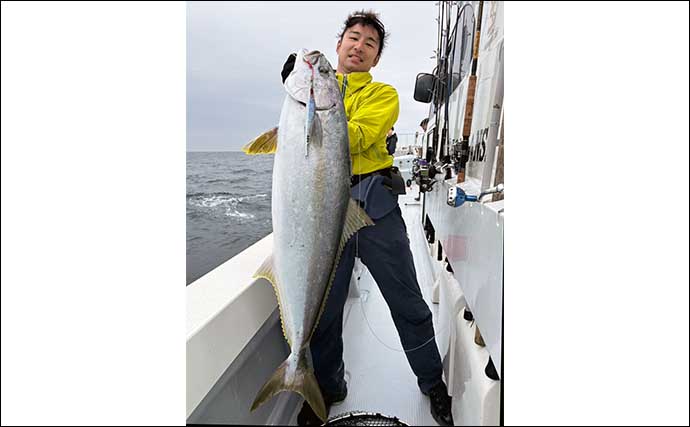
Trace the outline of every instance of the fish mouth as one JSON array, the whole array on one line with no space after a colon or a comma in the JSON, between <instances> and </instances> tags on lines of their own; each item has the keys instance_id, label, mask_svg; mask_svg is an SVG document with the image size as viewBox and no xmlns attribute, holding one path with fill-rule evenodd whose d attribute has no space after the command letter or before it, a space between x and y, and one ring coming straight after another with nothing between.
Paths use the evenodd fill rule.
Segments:
<instances>
[{"instance_id":1,"label":"fish mouth","mask_svg":"<svg viewBox=\"0 0 690 427\"><path fill-rule=\"evenodd\" d=\"M313 51L306 53L304 53L303 58L305 62L308 62L313 65L316 65L322 55L317 49Z\"/></svg>"},{"instance_id":2,"label":"fish mouth","mask_svg":"<svg viewBox=\"0 0 690 427\"><path fill-rule=\"evenodd\" d=\"M333 88L323 87L319 84L315 84L314 79L330 78L335 79L330 73L334 71L323 54L317 50L308 51L307 49L300 49L298 57L298 61L302 61L306 65L299 75L291 80L286 80L284 84L286 91L290 98L297 102L306 108L310 102L310 98L314 97L316 111L327 111L337 107L338 103L332 94L324 96L318 96L321 89L331 93ZM315 86L319 86L318 90Z\"/></svg>"}]
</instances>

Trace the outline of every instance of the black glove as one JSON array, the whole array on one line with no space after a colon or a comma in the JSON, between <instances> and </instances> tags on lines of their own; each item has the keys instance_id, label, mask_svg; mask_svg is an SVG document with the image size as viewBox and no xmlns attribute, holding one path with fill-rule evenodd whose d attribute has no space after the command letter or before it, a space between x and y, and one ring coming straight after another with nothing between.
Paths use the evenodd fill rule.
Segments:
<instances>
[{"instance_id":1,"label":"black glove","mask_svg":"<svg viewBox=\"0 0 690 427\"><path fill-rule=\"evenodd\" d=\"M296 58L296 53L291 53L288 57L285 63L281 72L282 82L284 83L287 78L292 71L293 70Z\"/></svg>"}]
</instances>

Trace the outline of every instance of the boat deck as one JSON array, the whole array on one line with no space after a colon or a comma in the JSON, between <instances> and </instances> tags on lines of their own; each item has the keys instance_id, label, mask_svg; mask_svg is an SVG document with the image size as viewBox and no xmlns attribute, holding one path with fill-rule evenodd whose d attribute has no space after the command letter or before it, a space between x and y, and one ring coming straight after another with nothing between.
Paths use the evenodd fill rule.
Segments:
<instances>
[{"instance_id":1,"label":"boat deck","mask_svg":"<svg viewBox=\"0 0 690 427\"><path fill-rule=\"evenodd\" d=\"M353 278L360 269L358 286L352 280L350 294L346 303L344 319L344 358L348 388L348 395L345 401L332 407L329 417L353 411L373 412L396 417L408 425L437 425L430 413L429 398L421 393L417 385L417 381L404 354L389 310L378 287L366 267L357 261ZM435 326L439 307L431 301L433 277L428 248L421 224L421 205L413 200L419 193L415 185L398 200L407 226L419 284L425 299L433 313ZM296 426L296 412L291 420Z\"/></svg>"}]
</instances>

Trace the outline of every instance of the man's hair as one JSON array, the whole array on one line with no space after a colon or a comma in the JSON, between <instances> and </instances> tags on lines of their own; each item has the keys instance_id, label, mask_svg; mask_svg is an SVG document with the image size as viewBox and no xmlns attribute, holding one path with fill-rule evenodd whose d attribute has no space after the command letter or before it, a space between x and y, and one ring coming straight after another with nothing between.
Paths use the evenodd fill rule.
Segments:
<instances>
[{"instance_id":1,"label":"man's hair","mask_svg":"<svg viewBox=\"0 0 690 427\"><path fill-rule=\"evenodd\" d=\"M429 120L428 118L424 118L420 123L420 126L423 127L428 124L428 120Z\"/></svg>"},{"instance_id":2,"label":"man's hair","mask_svg":"<svg viewBox=\"0 0 690 427\"><path fill-rule=\"evenodd\" d=\"M380 21L378 13L371 10L360 10L362 11L357 11L350 14L345 21L343 30L341 32L337 37L342 41L345 32L351 27L358 24L365 26L371 26L376 30L379 36L379 46L378 55L380 56L387 40L387 36L383 23Z\"/></svg>"}]
</instances>

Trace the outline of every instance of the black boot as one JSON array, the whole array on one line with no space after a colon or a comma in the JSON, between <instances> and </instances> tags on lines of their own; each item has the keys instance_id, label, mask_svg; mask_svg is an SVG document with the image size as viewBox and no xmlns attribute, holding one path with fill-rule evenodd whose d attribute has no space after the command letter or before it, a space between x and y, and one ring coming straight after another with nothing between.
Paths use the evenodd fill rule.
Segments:
<instances>
[{"instance_id":1,"label":"black boot","mask_svg":"<svg viewBox=\"0 0 690 427\"><path fill-rule=\"evenodd\" d=\"M311 426L309 425L320 426L324 424L324 423L314 412L309 404L304 400L302 408L299 413L297 417L297 422L298 426ZM328 413L330 410L330 405L326 404L326 412Z\"/></svg>"},{"instance_id":2,"label":"black boot","mask_svg":"<svg viewBox=\"0 0 690 427\"><path fill-rule=\"evenodd\" d=\"M448 395L447 388L444 382L440 382L429 391L431 414L438 424L444 426L453 426L453 421L451 409L451 403L452 399Z\"/></svg>"}]
</instances>

